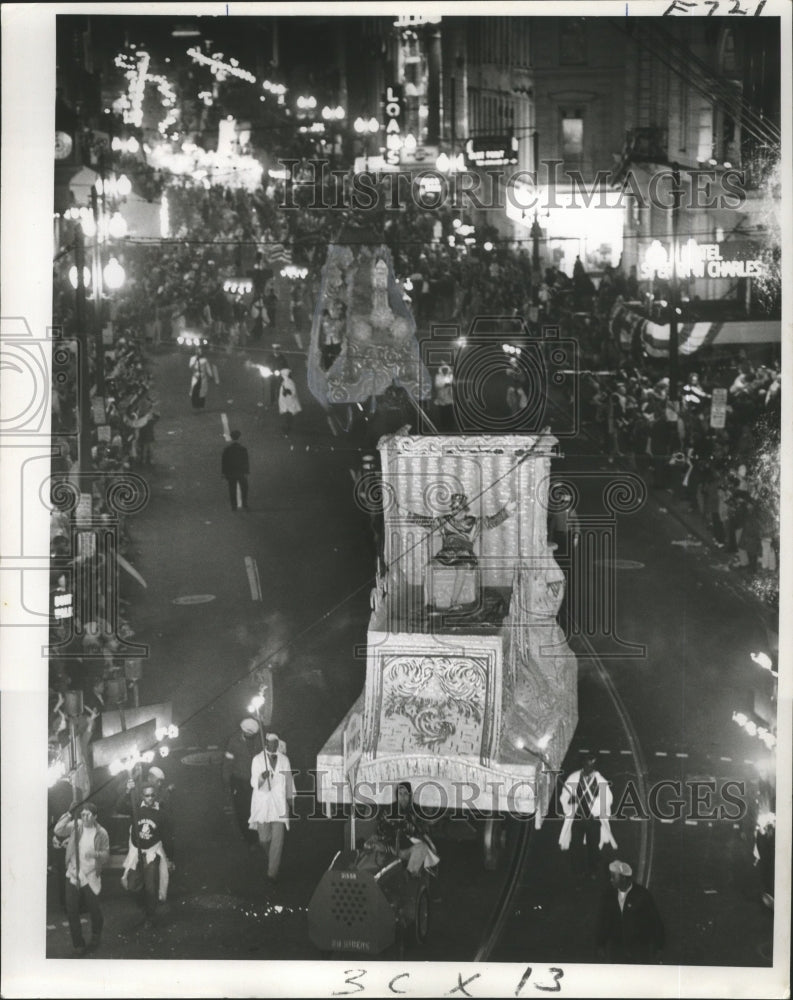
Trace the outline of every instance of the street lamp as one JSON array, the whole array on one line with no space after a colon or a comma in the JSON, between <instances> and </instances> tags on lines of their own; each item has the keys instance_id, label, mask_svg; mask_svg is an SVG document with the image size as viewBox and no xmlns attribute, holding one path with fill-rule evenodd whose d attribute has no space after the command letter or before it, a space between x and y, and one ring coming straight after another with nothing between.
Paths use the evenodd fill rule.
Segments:
<instances>
[{"instance_id":1,"label":"street lamp","mask_svg":"<svg viewBox=\"0 0 793 1000\"><path fill-rule=\"evenodd\" d=\"M113 256L103 270L103 276L105 284L110 290L117 290L123 286L125 279L125 271L116 258Z\"/></svg>"},{"instance_id":2,"label":"street lamp","mask_svg":"<svg viewBox=\"0 0 793 1000\"><path fill-rule=\"evenodd\" d=\"M356 132L363 134L373 134L379 130L379 123L377 119L373 117L368 119L357 117L354 123L354 128Z\"/></svg>"},{"instance_id":3,"label":"street lamp","mask_svg":"<svg viewBox=\"0 0 793 1000\"><path fill-rule=\"evenodd\" d=\"M436 161L436 169L442 173L452 173L461 172L465 170L464 154L460 153L450 158L445 152L441 152Z\"/></svg>"},{"instance_id":4,"label":"street lamp","mask_svg":"<svg viewBox=\"0 0 793 1000\"><path fill-rule=\"evenodd\" d=\"M122 239L127 234L127 224L125 219L119 212L115 212L107 221L107 235L115 239Z\"/></svg>"},{"instance_id":5,"label":"street lamp","mask_svg":"<svg viewBox=\"0 0 793 1000\"><path fill-rule=\"evenodd\" d=\"M354 121L354 130L364 137L364 146L367 170L368 169L369 147L369 136L373 135L379 131L380 125L379 121L374 117L368 119L360 117Z\"/></svg>"},{"instance_id":6,"label":"street lamp","mask_svg":"<svg viewBox=\"0 0 793 1000\"><path fill-rule=\"evenodd\" d=\"M73 289L77 290L79 283L78 268L74 265L69 269L69 279ZM83 286L86 287L90 285L91 275L89 268L86 266L83 267Z\"/></svg>"}]
</instances>

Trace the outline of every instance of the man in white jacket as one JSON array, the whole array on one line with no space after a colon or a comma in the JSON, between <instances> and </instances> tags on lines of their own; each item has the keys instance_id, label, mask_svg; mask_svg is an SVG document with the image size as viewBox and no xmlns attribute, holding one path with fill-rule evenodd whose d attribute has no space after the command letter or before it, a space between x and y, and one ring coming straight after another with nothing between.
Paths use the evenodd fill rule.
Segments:
<instances>
[{"instance_id":1,"label":"man in white jacket","mask_svg":"<svg viewBox=\"0 0 793 1000\"><path fill-rule=\"evenodd\" d=\"M73 812L66 812L58 820L54 829L55 836L66 840L66 885L65 902L75 954L82 955L99 947L104 919L99 905L102 867L109 861L110 853L109 837L106 830L97 822L97 807L91 802L85 802ZM86 947L81 928L80 915L81 903L85 905L90 915L92 935L91 943Z\"/></svg>"},{"instance_id":2,"label":"man in white jacket","mask_svg":"<svg viewBox=\"0 0 793 1000\"><path fill-rule=\"evenodd\" d=\"M560 796L560 803L564 816L559 842L561 850L573 849L571 860L574 870L593 879L597 877L600 852L606 844L616 849L616 843L611 833L610 824L612 793L608 782L595 768L596 759L594 755L588 755L583 759L581 768L572 772L565 781ZM584 847L586 851L584 860L583 856Z\"/></svg>"},{"instance_id":3,"label":"man in white jacket","mask_svg":"<svg viewBox=\"0 0 793 1000\"><path fill-rule=\"evenodd\" d=\"M265 749L253 759L251 767L251 778L252 794L249 827L258 831L259 842L268 859L268 878L272 883L277 880L281 862L285 833L289 826L289 809L294 796L294 785L290 761L281 748L281 741L276 733L268 733L265 738Z\"/></svg>"}]
</instances>

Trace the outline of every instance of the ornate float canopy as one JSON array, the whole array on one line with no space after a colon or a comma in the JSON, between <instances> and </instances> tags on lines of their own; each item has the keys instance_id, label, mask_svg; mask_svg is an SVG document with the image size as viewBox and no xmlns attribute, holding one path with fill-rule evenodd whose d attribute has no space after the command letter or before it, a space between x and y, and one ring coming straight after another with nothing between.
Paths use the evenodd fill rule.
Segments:
<instances>
[{"instance_id":1,"label":"ornate float canopy","mask_svg":"<svg viewBox=\"0 0 793 1000\"><path fill-rule=\"evenodd\" d=\"M333 403L357 403L381 395L394 384L403 387L416 402L431 394L431 378L421 359L414 320L397 284L389 249L357 230L345 230L329 248L322 274L320 293L313 320L308 359L308 380L311 391L324 408ZM326 369L322 347L328 343L340 344L340 351Z\"/></svg>"}]
</instances>

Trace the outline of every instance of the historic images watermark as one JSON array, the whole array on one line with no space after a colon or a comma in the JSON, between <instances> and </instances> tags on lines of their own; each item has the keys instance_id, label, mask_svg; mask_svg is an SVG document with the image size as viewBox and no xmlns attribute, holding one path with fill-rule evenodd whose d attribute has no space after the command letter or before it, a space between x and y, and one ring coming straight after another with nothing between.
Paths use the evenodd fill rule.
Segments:
<instances>
[{"instance_id":1,"label":"historic images watermark","mask_svg":"<svg viewBox=\"0 0 793 1000\"><path fill-rule=\"evenodd\" d=\"M744 171L736 168L686 168L687 184L679 185L679 173L673 166L656 168L647 178L646 170L640 174L629 167L619 174L601 169L588 181L580 170L564 168L564 160L542 160L537 171L498 168L481 171L465 170L447 174L433 168L407 171L366 170L357 172L335 168L327 158L285 159L279 161L284 176L280 210L401 211L411 204L424 212L447 208L455 210L513 210L530 213L535 210L576 207L612 209L632 205L670 210L676 205L685 210L721 209L740 210L746 199Z\"/></svg>"},{"instance_id":2,"label":"historic images watermark","mask_svg":"<svg viewBox=\"0 0 793 1000\"><path fill-rule=\"evenodd\" d=\"M611 821L716 822L741 823L750 813L750 786L745 778L715 778L661 779L643 789L637 781L629 778L620 789L611 791L612 803L610 812L604 807L603 812ZM464 822L472 815L483 817L489 814L477 804L489 798L499 803L498 814L518 820L534 820L534 808L526 804L540 801L540 782L555 782L564 772L542 768L535 776L523 780L491 778L480 784L474 781L436 781L431 778L421 780L421 800L413 806L419 818L429 823L441 820ZM396 801L399 781L358 779L354 784L356 814L360 819L374 818L385 803ZM313 802L313 812L306 818L317 819L325 816L315 790L315 781L320 774L311 770L296 792L296 797ZM339 803L350 791L350 783L331 779L329 787L336 789ZM561 820L565 818L553 795L545 820ZM605 803L606 785L599 792Z\"/></svg>"}]
</instances>

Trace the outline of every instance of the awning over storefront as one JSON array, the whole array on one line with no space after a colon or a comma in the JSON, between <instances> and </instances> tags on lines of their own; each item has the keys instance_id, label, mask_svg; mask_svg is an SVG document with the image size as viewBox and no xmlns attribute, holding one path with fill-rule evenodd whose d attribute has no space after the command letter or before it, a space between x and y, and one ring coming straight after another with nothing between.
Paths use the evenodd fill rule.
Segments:
<instances>
[{"instance_id":1,"label":"awning over storefront","mask_svg":"<svg viewBox=\"0 0 793 1000\"><path fill-rule=\"evenodd\" d=\"M775 344L781 342L781 324L779 320L765 320L755 321L735 320L737 321L681 323L678 328L678 351L681 356L690 355L707 346L715 346ZM621 346L625 349L630 349L635 340L639 340L644 351L650 356L659 358L668 356L670 326L653 323L623 302L619 302L613 307L610 317L610 332L619 336Z\"/></svg>"}]
</instances>

